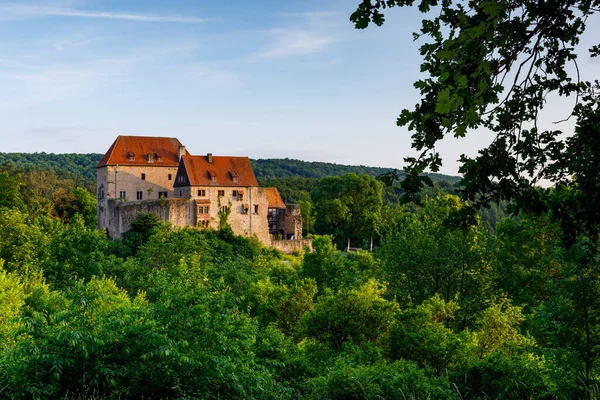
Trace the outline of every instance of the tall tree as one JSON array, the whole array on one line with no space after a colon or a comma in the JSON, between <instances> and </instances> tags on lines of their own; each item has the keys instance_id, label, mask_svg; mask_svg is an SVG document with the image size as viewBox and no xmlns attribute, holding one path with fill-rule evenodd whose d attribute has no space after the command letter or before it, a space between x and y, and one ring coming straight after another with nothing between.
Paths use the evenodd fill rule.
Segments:
<instances>
[{"instance_id":1,"label":"tall tree","mask_svg":"<svg viewBox=\"0 0 600 400\"><path fill-rule=\"evenodd\" d=\"M349 238L353 247L359 247L368 248L371 238L377 237L382 205L382 184L371 176L363 175L348 174L341 177L331 177L323 178L311 194L314 204L316 219L314 226L316 232L320 234L332 234L337 247L345 247Z\"/></svg>"},{"instance_id":2,"label":"tall tree","mask_svg":"<svg viewBox=\"0 0 600 400\"><path fill-rule=\"evenodd\" d=\"M409 175L402 185L410 194L424 185L420 175L427 167L436 172L441 164L441 157L435 149L436 143L448 135L462 137L475 128L484 128L496 134L494 141L475 158L461 157L463 196L472 201L475 207L463 209L463 214L472 220L477 206L501 199L513 200L516 208L539 214L546 212L561 225L562 244L575 266L563 271L576 285L564 288L571 299L571 310L583 332L583 346L573 342L565 344L577 349L585 368L583 386L589 388L593 378L592 370L598 357L592 333L598 328L597 286L600 213L597 206L600 196L600 186L597 171L600 159L600 82L580 81L576 49L589 17L600 10L600 0L578 0L452 1L424 0L419 3L419 10L426 15L419 33L414 34L415 39L425 37L430 40L419 48L423 59L421 70L428 75L414 84L421 91L421 101L411 110L402 110L397 123L413 131L413 147L421 153L415 158L407 158ZM545 129L539 123L539 116L550 95L569 96L576 102L572 113L579 121L574 134L566 139L558 129ZM351 17L357 28L364 28L372 22L380 26L384 21L382 10L388 7L414 6L414 0L363 0ZM536 186L542 180L553 182L554 188L541 189ZM592 57L600 56L600 44L589 49Z\"/></svg>"}]
</instances>

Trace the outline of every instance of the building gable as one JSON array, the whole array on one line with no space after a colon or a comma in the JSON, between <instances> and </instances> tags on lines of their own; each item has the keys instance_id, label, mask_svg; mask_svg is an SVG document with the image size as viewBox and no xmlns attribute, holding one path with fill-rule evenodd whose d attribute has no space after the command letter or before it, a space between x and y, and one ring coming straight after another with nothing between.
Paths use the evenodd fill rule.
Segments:
<instances>
[{"instance_id":1,"label":"building gable","mask_svg":"<svg viewBox=\"0 0 600 400\"><path fill-rule=\"evenodd\" d=\"M174 188L191 186L190 185L190 181L185 163L185 158L187 157L182 157L182 159L180 160L178 169L176 175L175 181L173 185Z\"/></svg>"}]
</instances>

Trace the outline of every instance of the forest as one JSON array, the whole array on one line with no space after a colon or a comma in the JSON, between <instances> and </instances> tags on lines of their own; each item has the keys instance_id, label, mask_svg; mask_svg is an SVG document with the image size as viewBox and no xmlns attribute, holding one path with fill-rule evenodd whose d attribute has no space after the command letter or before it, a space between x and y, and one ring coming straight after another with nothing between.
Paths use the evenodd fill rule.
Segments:
<instances>
[{"instance_id":1,"label":"forest","mask_svg":"<svg viewBox=\"0 0 600 400\"><path fill-rule=\"evenodd\" d=\"M579 247L563 249L559 225L548 215L519 214L499 219L492 231L481 223L466 228L447 221L468 204L443 190L416 203L383 204L383 183L371 176L351 174L326 178L309 191L314 218L313 251L288 256L262 246L256 239L234 236L226 227L220 230L174 229L150 214L141 214L122 240L112 241L95 228L95 197L73 180L39 168L26 170L5 164L0 170L0 398L124 398L485 399L558 399L598 397L598 287L582 297ZM349 236L365 250L372 237L376 239L374 251L340 252ZM586 343L584 319L594 333ZM588 362L591 380L584 379Z\"/></svg>"},{"instance_id":2,"label":"forest","mask_svg":"<svg viewBox=\"0 0 600 400\"><path fill-rule=\"evenodd\" d=\"M245 399L545 399L600 399L600 128L600 81L587 81L577 63L580 40L590 17L600 11L600 0L518 0L510 1L362 0L349 18L357 29L383 25L392 8L413 7L422 13L421 29L412 36L420 45L422 79L413 84L420 93L417 105L401 111L396 124L411 133L413 156L407 156L404 172L369 169L355 170L284 160L255 165L262 183L278 186L287 201L298 201L313 248L289 256L262 246L256 239L234 236L225 223L220 229L172 228L151 214L139 214L124 238L112 241L95 228L95 198L88 189L93 173L73 155L65 172L56 161L31 166L26 156L0 167L0 397L18 399L116 399L120 398ZM481 129L493 133L494 139L475 155L460 157L460 182L436 179L443 162L438 143L448 137L462 138ZM542 109L560 95L574 102L567 119L546 124L539 117ZM589 59L600 56L600 44L586 49ZM571 118L576 123L563 133L560 124ZM342 252L349 239L358 252Z\"/></svg>"}]
</instances>

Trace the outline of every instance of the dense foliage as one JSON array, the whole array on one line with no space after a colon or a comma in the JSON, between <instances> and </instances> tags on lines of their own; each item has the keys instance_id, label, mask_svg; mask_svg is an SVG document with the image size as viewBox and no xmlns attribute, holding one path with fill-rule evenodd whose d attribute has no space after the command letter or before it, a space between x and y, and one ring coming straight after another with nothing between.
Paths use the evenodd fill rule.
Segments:
<instances>
[{"instance_id":1,"label":"dense foliage","mask_svg":"<svg viewBox=\"0 0 600 400\"><path fill-rule=\"evenodd\" d=\"M0 153L0 164L10 164L15 167L26 171L38 169L55 172L61 174L68 174L72 177L81 178L85 180L92 181L96 181L96 172L95 167L102 158L102 154L81 154L67 153L63 154L45 153Z\"/></svg>"},{"instance_id":2,"label":"dense foliage","mask_svg":"<svg viewBox=\"0 0 600 400\"><path fill-rule=\"evenodd\" d=\"M439 399L541 399L598 398L600 365L590 365L590 381L584 384L587 337L579 308L585 294L600 298L597 287L582 291L578 261L586 247L574 246L568 251L563 250L559 226L551 217L522 214L519 218L501 219L495 233L478 224L466 230L445 223L447 217L466 205L452 194L423 199L421 204L382 206L381 183L368 176L331 177L315 192L323 192L324 207L337 200L346 213L360 214L365 206L380 209L356 216L364 228L371 226L361 218L377 214L380 239L373 252L340 253L329 236L314 236L312 251L290 257L262 246L256 239L233 236L229 230L173 229L152 215L141 214L121 240L111 241L93 226L94 198L74 194L80 190L50 173L44 181L56 180L57 193L34 188L38 171L3 170L0 179L0 397L20 399L70 398ZM600 319L593 313L589 327L597 339ZM375 197L353 198L358 192L370 190ZM600 348L594 341L592 351Z\"/></svg>"},{"instance_id":3,"label":"dense foliage","mask_svg":"<svg viewBox=\"0 0 600 400\"><path fill-rule=\"evenodd\" d=\"M442 161L435 145L448 136L462 137L477 130L493 132L493 141L475 157L461 156L461 196L473 204L460 210L455 221L465 225L474 223L478 206L501 200L511 201L515 211L548 218L549 223L556 224L558 241L565 265L553 272L557 280L552 288L541 290L551 298L561 292L552 304L538 309L550 320L568 324L571 335L565 335L560 326L546 325L548 343L561 343L572 352L568 355L583 365L582 383L589 388L599 381L596 369L600 358L597 329L600 313L598 290L600 241L600 179L598 173L600 154L600 80L581 75L577 60L581 54L580 40L587 26L600 11L600 0L437 1L423 0L417 6L423 17L420 31L413 34L415 40L425 40L420 49L422 78L413 84L421 93L420 101L413 108L402 111L396 123L412 131L412 147L419 152L418 157L406 158L408 175L402 183L408 198L423 186L425 169L438 171ZM357 28L365 28L371 23L383 25L385 8L416 6L414 0L362 0L351 18ZM548 103L555 101L560 96L569 97L573 105L560 120L548 125L541 117ZM572 117L577 121L574 131L562 132L559 125ZM586 48L586 56L600 57L600 44ZM517 276L533 272L516 268Z\"/></svg>"}]
</instances>

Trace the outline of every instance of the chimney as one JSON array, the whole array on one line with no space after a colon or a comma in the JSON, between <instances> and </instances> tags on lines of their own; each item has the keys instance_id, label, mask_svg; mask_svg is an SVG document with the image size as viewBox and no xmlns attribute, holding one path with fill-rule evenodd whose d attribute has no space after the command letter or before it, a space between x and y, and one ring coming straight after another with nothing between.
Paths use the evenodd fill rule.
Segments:
<instances>
[{"instance_id":1,"label":"chimney","mask_svg":"<svg viewBox=\"0 0 600 400\"><path fill-rule=\"evenodd\" d=\"M212 163L213 159L212 153L208 153L207 156L207 161L210 163Z\"/></svg>"},{"instance_id":2,"label":"chimney","mask_svg":"<svg viewBox=\"0 0 600 400\"><path fill-rule=\"evenodd\" d=\"M178 160L180 161L182 157L182 156L186 154L186 150L185 146L179 146L178 149Z\"/></svg>"}]
</instances>

